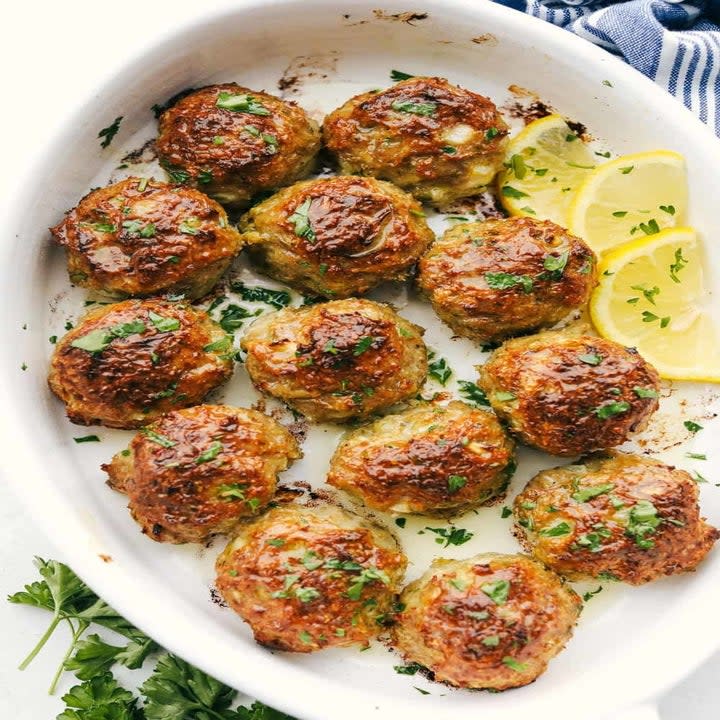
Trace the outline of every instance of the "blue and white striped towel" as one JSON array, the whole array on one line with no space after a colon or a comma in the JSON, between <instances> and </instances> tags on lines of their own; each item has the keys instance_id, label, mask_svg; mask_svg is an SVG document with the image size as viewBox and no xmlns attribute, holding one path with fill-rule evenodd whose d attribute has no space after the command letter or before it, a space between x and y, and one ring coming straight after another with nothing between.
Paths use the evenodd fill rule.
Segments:
<instances>
[{"instance_id":1,"label":"blue and white striped towel","mask_svg":"<svg viewBox=\"0 0 720 720\"><path fill-rule=\"evenodd\" d=\"M614 2L603 0L495 0L501 4L509 6L563 27L619 56L659 84L680 100L716 133L720 136L720 26L715 21L720 20L720 0L633 0Z\"/></svg>"}]
</instances>

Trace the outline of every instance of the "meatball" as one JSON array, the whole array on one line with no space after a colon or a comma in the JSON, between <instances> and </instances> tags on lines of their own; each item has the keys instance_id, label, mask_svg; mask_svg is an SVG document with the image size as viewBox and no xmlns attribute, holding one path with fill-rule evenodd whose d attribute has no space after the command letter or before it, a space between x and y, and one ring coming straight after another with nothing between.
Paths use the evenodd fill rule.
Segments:
<instances>
[{"instance_id":1,"label":"meatball","mask_svg":"<svg viewBox=\"0 0 720 720\"><path fill-rule=\"evenodd\" d=\"M155 540L178 543L207 541L213 534L229 532L243 518L263 511L274 496L278 472L285 470L301 453L292 435L276 421L254 410L222 405L204 405L170 412L141 430L133 439L128 448L115 455L112 462L102 467L109 475L111 486L128 495L131 514L148 536Z\"/></svg>"},{"instance_id":2,"label":"meatball","mask_svg":"<svg viewBox=\"0 0 720 720\"><path fill-rule=\"evenodd\" d=\"M450 229L434 244L420 262L419 286L431 300L435 312L457 334L484 342L493 342L553 325L573 310L585 305L596 282L595 257L593 251L581 240L552 222L520 217L474 223L461 223Z\"/></svg>"},{"instance_id":3,"label":"meatball","mask_svg":"<svg viewBox=\"0 0 720 720\"><path fill-rule=\"evenodd\" d=\"M480 370L479 386L485 391L494 410L523 443L556 455L577 455L618 445L626 441L631 433L643 429L657 407L660 386L658 372L632 348L625 348L614 342L592 336L575 336L559 332L547 332L532 336L508 341L493 353L489 361Z\"/></svg>"},{"instance_id":4,"label":"meatball","mask_svg":"<svg viewBox=\"0 0 720 720\"><path fill-rule=\"evenodd\" d=\"M183 97L161 115L156 145L160 162L174 182L190 183L225 205L236 207L247 206L255 194L274 190L309 174L313 169L320 146L319 126L298 106L263 92L251 90L233 83L206 86Z\"/></svg>"},{"instance_id":5,"label":"meatball","mask_svg":"<svg viewBox=\"0 0 720 720\"><path fill-rule=\"evenodd\" d=\"M571 636L581 608L581 598L556 575L526 556L486 553L464 560L437 559L423 576L406 587L400 598L403 608L393 629L394 643L406 660L425 666L434 674L435 679L463 688L503 690L528 684L544 672L550 660L561 651Z\"/></svg>"},{"instance_id":6,"label":"meatball","mask_svg":"<svg viewBox=\"0 0 720 720\"><path fill-rule=\"evenodd\" d=\"M87 425L96 423L117 428L137 428L154 420L165 412L197 404L213 389L232 375L234 351L231 338L203 312L186 305L157 299L143 301L130 300L93 309L57 343L51 361L48 381L51 389L65 404L68 417L74 423Z\"/></svg>"},{"instance_id":7,"label":"meatball","mask_svg":"<svg viewBox=\"0 0 720 720\"><path fill-rule=\"evenodd\" d=\"M358 643L365 644L391 622L397 609L395 601L403 580L407 561L396 539L386 530L330 504L313 507L289 505L273 509L257 521L243 526L218 559L216 585L223 598L251 627L256 641L271 648L305 653L333 646L346 646Z\"/></svg>"},{"instance_id":8,"label":"meatball","mask_svg":"<svg viewBox=\"0 0 720 720\"><path fill-rule=\"evenodd\" d=\"M427 225L419 204L410 196L388 183L369 178L353 177L333 177L301 182L280 192L252 209L241 221L240 228L251 257L264 273L303 292L335 298L361 294L383 281L405 279L411 267L427 249L434 237Z\"/></svg>"},{"instance_id":9,"label":"meatball","mask_svg":"<svg viewBox=\"0 0 720 720\"><path fill-rule=\"evenodd\" d=\"M241 239L237 231L228 225L227 215L221 206L196 190L172 186L153 180L134 177L88 193L51 231L56 241L67 248L69 273L72 283L118 297L141 296L171 292L195 299L209 292L229 266L241 247Z\"/></svg>"},{"instance_id":10,"label":"meatball","mask_svg":"<svg viewBox=\"0 0 720 720\"><path fill-rule=\"evenodd\" d=\"M362 299L347 299L298 308L290 308L258 318L250 327L242 339L241 346L247 353L245 366L253 382L260 390L280 399L313 421L339 422L368 415L415 396L424 382L427 372L427 350L421 338L422 330L398 315L388 306Z\"/></svg>"},{"instance_id":11,"label":"meatball","mask_svg":"<svg viewBox=\"0 0 720 720\"><path fill-rule=\"evenodd\" d=\"M493 102L487 97L468 91L435 77L417 77L398 83L382 92L368 92L354 97L326 117L322 128L327 148L336 156L341 173L367 175L387 180L409 191L419 199L438 204L475 194L491 182L502 163L508 128Z\"/></svg>"},{"instance_id":12,"label":"meatball","mask_svg":"<svg viewBox=\"0 0 720 720\"><path fill-rule=\"evenodd\" d=\"M453 401L444 406L432 403L422 403L403 412L385 417L349 433L335 450L327 479L328 483L346 491L372 509L399 513L421 513L435 515L452 515L482 504L504 492L514 467L514 446L493 413L469 407L460 401Z\"/></svg>"},{"instance_id":13,"label":"meatball","mask_svg":"<svg viewBox=\"0 0 720 720\"><path fill-rule=\"evenodd\" d=\"M699 516L697 485L687 472L648 458L615 452L584 457L576 464L548 469L537 474L517 497L514 504L517 531L522 544L547 566L571 579L603 578L620 580L637 586L661 577L695 569L720 535Z\"/></svg>"}]
</instances>

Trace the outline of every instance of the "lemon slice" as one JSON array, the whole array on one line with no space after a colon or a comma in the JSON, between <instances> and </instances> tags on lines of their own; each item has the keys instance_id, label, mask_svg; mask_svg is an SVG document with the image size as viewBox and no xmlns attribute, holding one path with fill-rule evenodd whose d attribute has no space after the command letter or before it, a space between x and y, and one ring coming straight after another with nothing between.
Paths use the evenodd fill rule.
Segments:
<instances>
[{"instance_id":1,"label":"lemon slice","mask_svg":"<svg viewBox=\"0 0 720 720\"><path fill-rule=\"evenodd\" d=\"M498 189L502 205L512 215L529 216L553 221L563 226L567 225L567 211L572 198L586 176L595 166L594 155L560 115L550 115L531 123L509 142L504 162L504 168L498 176Z\"/></svg>"},{"instance_id":2,"label":"lemon slice","mask_svg":"<svg viewBox=\"0 0 720 720\"><path fill-rule=\"evenodd\" d=\"M600 334L623 345L636 347L643 357L656 367L662 378L720 382L720 335L716 318L711 317L709 293L704 290L701 251L695 230L687 227L669 229L634 240L607 253L601 260L599 266L600 282L591 299L590 306L591 317Z\"/></svg>"},{"instance_id":3,"label":"lemon slice","mask_svg":"<svg viewBox=\"0 0 720 720\"><path fill-rule=\"evenodd\" d=\"M688 200L686 171L683 157L675 152L660 150L626 155L601 165L588 174L573 200L568 215L568 226L571 231L585 240L597 253L601 253L646 233L654 233L664 228L685 223Z\"/></svg>"}]
</instances>

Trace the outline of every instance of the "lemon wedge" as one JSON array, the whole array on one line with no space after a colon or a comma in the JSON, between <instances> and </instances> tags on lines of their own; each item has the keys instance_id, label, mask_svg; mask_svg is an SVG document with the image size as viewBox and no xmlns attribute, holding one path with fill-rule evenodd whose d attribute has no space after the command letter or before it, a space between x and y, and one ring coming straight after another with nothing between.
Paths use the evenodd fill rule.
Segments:
<instances>
[{"instance_id":1,"label":"lemon wedge","mask_svg":"<svg viewBox=\"0 0 720 720\"><path fill-rule=\"evenodd\" d=\"M660 150L626 155L601 165L587 175L572 200L569 211L567 225L572 232L585 240L596 253L601 253L644 234L653 234L664 228L681 225L685 222L688 200L686 171L684 158L675 152Z\"/></svg>"},{"instance_id":2,"label":"lemon wedge","mask_svg":"<svg viewBox=\"0 0 720 720\"><path fill-rule=\"evenodd\" d=\"M512 215L527 216L550 220L566 227L568 207L575 193L585 178L595 166L594 155L560 115L551 115L529 123L517 136L510 140L504 161L504 168L498 175L498 190L502 206Z\"/></svg>"},{"instance_id":3,"label":"lemon wedge","mask_svg":"<svg viewBox=\"0 0 720 720\"><path fill-rule=\"evenodd\" d=\"M606 253L599 263L600 282L590 301L590 311L593 322L601 335L626 346L634 346L646 360L655 366L662 377L672 379L720 382L720 336L717 321L710 313L709 295L704 288L701 250L695 229L680 226L636 239Z\"/></svg>"}]
</instances>

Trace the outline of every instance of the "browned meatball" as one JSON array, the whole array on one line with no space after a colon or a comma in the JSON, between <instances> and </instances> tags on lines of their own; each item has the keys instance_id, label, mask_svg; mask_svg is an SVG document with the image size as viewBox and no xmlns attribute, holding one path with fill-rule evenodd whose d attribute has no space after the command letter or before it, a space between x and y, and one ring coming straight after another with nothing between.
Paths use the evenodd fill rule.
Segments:
<instances>
[{"instance_id":1,"label":"browned meatball","mask_svg":"<svg viewBox=\"0 0 720 720\"><path fill-rule=\"evenodd\" d=\"M250 256L263 272L303 292L335 298L361 294L383 281L404 279L411 267L425 251L435 237L427 225L419 204L410 196L390 184L370 178L350 177L332 177L297 183L251 209L239 224Z\"/></svg>"},{"instance_id":2,"label":"browned meatball","mask_svg":"<svg viewBox=\"0 0 720 720\"><path fill-rule=\"evenodd\" d=\"M488 221L480 223L461 223L450 229L434 244L420 262L419 285L431 300L435 312L457 334L481 341L492 342L551 326L575 309L586 303L596 282L595 255L584 242L556 224L524 217Z\"/></svg>"},{"instance_id":3,"label":"browned meatball","mask_svg":"<svg viewBox=\"0 0 720 720\"><path fill-rule=\"evenodd\" d=\"M119 297L152 295L167 292L180 293L189 299L201 297L215 285L241 247L241 239L236 230L228 225L227 215L221 206L196 190L171 186L154 180L133 177L89 193L51 231L57 242L66 247L68 254L68 270L72 283Z\"/></svg>"},{"instance_id":4,"label":"browned meatball","mask_svg":"<svg viewBox=\"0 0 720 720\"><path fill-rule=\"evenodd\" d=\"M289 505L274 509L255 522L243 526L217 560L217 588L228 603L251 627L256 641L271 648L306 653L333 646L346 646L358 643L365 644L393 620L397 598L408 562L395 538L386 530L340 508L329 505L310 507Z\"/></svg>"},{"instance_id":5,"label":"browned meatball","mask_svg":"<svg viewBox=\"0 0 720 720\"><path fill-rule=\"evenodd\" d=\"M660 385L658 373L633 349L593 336L575 336L559 332L547 332L525 338L510 340L493 353L489 361L479 369L479 385L486 393L493 408L522 442L555 455L577 455L622 444L633 432L643 429L652 413L657 409Z\"/></svg>"},{"instance_id":6,"label":"browned meatball","mask_svg":"<svg viewBox=\"0 0 720 720\"><path fill-rule=\"evenodd\" d=\"M495 497L505 489L514 467L513 453L514 445L492 413L470 407L458 400L443 406L431 403L422 403L403 412L387 416L349 433L338 446L332 459L327 480L330 484L346 491L371 508L398 513L455 514L482 504Z\"/></svg>"},{"instance_id":7,"label":"browned meatball","mask_svg":"<svg viewBox=\"0 0 720 720\"><path fill-rule=\"evenodd\" d=\"M183 304L153 299L144 301L130 300L93 309L57 343L51 362L48 381L51 389L65 404L68 417L74 423L87 425L96 423L118 428L138 428L168 411L196 404L231 375L233 367L233 351L231 339L204 313Z\"/></svg>"},{"instance_id":8,"label":"browned meatball","mask_svg":"<svg viewBox=\"0 0 720 720\"><path fill-rule=\"evenodd\" d=\"M278 472L285 470L301 454L293 436L273 419L253 410L223 405L204 405L170 412L141 430L133 439L127 449L120 452L103 469L108 473L112 487L128 495L131 514L148 536L155 540L174 543L205 542L212 534L229 532L243 518L262 512L274 496Z\"/></svg>"},{"instance_id":9,"label":"browned meatball","mask_svg":"<svg viewBox=\"0 0 720 720\"><path fill-rule=\"evenodd\" d=\"M255 385L261 390L280 399L313 421L339 422L368 415L415 396L425 380L427 369L427 350L421 338L421 329L399 316L388 306L362 299L348 299L299 308L286 309L261 317L252 324L242 339L241 346L247 353L245 366Z\"/></svg>"},{"instance_id":10,"label":"browned meatball","mask_svg":"<svg viewBox=\"0 0 720 720\"><path fill-rule=\"evenodd\" d=\"M404 607L393 630L395 644L406 660L425 666L434 674L435 679L458 687L503 690L528 684L544 672L550 660L561 651L571 636L581 608L580 598L553 573L527 556L486 553L464 560L435 560L423 576L406 587L401 596L401 603Z\"/></svg>"},{"instance_id":11,"label":"browned meatball","mask_svg":"<svg viewBox=\"0 0 720 720\"><path fill-rule=\"evenodd\" d=\"M493 102L486 97L460 88L436 77L417 77L399 83L381 92L369 92L353 97L325 118L323 130L326 146L336 156L342 173L374 176L389 181L413 193L417 198L437 204L474 194L490 183L501 165L507 136L507 127Z\"/></svg>"},{"instance_id":12,"label":"browned meatball","mask_svg":"<svg viewBox=\"0 0 720 720\"><path fill-rule=\"evenodd\" d=\"M299 106L263 92L250 90L233 82L201 88L182 98L161 115L156 145L161 163L175 182L193 184L224 205L242 207L247 205L256 194L289 184L311 172L320 146L319 127Z\"/></svg>"},{"instance_id":13,"label":"browned meatball","mask_svg":"<svg viewBox=\"0 0 720 720\"><path fill-rule=\"evenodd\" d=\"M720 535L716 529L706 524L699 514L697 485L687 472L645 457L619 453L607 453L583 458L576 464L553 468L538 473L517 497L514 506L518 532L524 546L550 568L572 579L602 578L620 580L637 585L668 575L695 569Z\"/></svg>"}]
</instances>

